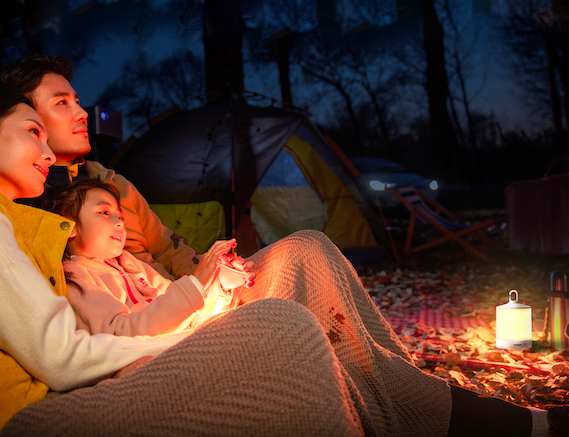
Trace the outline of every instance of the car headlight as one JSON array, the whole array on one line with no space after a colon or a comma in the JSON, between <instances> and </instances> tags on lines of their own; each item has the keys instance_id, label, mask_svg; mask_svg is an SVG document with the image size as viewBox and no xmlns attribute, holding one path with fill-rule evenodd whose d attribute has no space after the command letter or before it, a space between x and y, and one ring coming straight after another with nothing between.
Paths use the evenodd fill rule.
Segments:
<instances>
[{"instance_id":1,"label":"car headlight","mask_svg":"<svg viewBox=\"0 0 569 437\"><path fill-rule=\"evenodd\" d=\"M433 191L438 189L439 187L438 181L434 180L430 182L429 187Z\"/></svg>"},{"instance_id":2,"label":"car headlight","mask_svg":"<svg viewBox=\"0 0 569 437\"><path fill-rule=\"evenodd\" d=\"M375 180L373 180L369 182L370 187L375 190L378 191L384 191L386 187L386 184L382 182Z\"/></svg>"}]
</instances>

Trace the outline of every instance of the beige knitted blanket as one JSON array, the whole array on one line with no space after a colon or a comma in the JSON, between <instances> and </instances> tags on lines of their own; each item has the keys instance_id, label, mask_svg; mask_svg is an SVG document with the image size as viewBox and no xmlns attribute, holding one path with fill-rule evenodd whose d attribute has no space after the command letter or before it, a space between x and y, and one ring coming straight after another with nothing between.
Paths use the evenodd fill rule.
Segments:
<instances>
[{"instance_id":1,"label":"beige knitted blanket","mask_svg":"<svg viewBox=\"0 0 569 437\"><path fill-rule=\"evenodd\" d=\"M258 276L254 287L244 291L243 300L248 303L206 325L135 372L117 380L107 380L93 386L43 400L22 410L2 430L1 436L104 436L127 435L168 436L343 436L357 435L446 437L451 412L450 389L443 380L425 374L412 365L406 350L371 301L352 266L323 234L315 231L300 231L254 254Z\"/></svg>"}]
</instances>

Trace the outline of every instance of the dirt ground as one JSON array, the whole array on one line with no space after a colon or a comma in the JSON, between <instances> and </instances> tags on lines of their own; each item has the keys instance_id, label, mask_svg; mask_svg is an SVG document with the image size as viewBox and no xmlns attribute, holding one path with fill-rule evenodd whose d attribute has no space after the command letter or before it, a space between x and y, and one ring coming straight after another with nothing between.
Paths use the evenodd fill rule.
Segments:
<instances>
[{"instance_id":1,"label":"dirt ground","mask_svg":"<svg viewBox=\"0 0 569 437\"><path fill-rule=\"evenodd\" d=\"M491 239L485 242L476 237L466 239L482 250L490 257L488 261L480 259L455 242L449 242L410 256L402 256L407 224L405 218L388 218L388 224L401 260L397 263L387 247L384 262L377 266L357 267L363 284L382 313L389 320L399 321L396 331L418 366L424 371L436 374L455 384L523 405L542 407L569 403L569 351L555 351L551 349L544 323L550 286L550 273L555 270L569 270L569 255L531 254L513 250L508 247L507 225L497 225L484 232ZM532 307L533 325L533 347L522 351L495 349L495 307L508 302L508 292L512 289L518 290L521 302ZM413 318L420 309L429 309L456 320L469 321L473 327L462 328L427 325L415 322ZM504 216L504 210L460 210L459 215L470 222ZM429 240L433 234L433 229L419 225L416 242Z\"/></svg>"}]
</instances>

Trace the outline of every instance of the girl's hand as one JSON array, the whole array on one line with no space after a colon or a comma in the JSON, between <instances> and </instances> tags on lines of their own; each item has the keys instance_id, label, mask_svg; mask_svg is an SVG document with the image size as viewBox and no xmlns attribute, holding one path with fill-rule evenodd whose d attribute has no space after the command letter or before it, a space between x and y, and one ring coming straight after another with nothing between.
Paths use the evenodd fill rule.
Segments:
<instances>
[{"instance_id":1,"label":"girl's hand","mask_svg":"<svg viewBox=\"0 0 569 437\"><path fill-rule=\"evenodd\" d=\"M220 267L218 276L222 287L225 289L233 289L243 285L250 287L254 285L254 280L256 276L256 273L251 271L253 267L253 262L246 262L239 256L234 258L232 253L228 254L224 254L217 260Z\"/></svg>"},{"instance_id":2,"label":"girl's hand","mask_svg":"<svg viewBox=\"0 0 569 437\"><path fill-rule=\"evenodd\" d=\"M231 249L237 246L235 238L228 240L217 240L202 257L196 269L193 274L201 283L206 290L214 278L217 267L217 262L220 257Z\"/></svg>"}]
</instances>

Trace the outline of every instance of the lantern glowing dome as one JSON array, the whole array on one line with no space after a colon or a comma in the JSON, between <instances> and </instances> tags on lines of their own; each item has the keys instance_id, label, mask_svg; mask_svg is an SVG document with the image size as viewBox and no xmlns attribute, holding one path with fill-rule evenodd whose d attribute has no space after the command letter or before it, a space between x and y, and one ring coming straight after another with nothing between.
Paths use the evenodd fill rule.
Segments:
<instances>
[{"instance_id":1,"label":"lantern glowing dome","mask_svg":"<svg viewBox=\"0 0 569 437\"><path fill-rule=\"evenodd\" d=\"M524 349L532 346L532 318L531 307L518 302L518 292L512 289L509 293L509 303L501 305L496 307L496 348L501 349ZM511 297L515 294L515 298Z\"/></svg>"}]
</instances>

